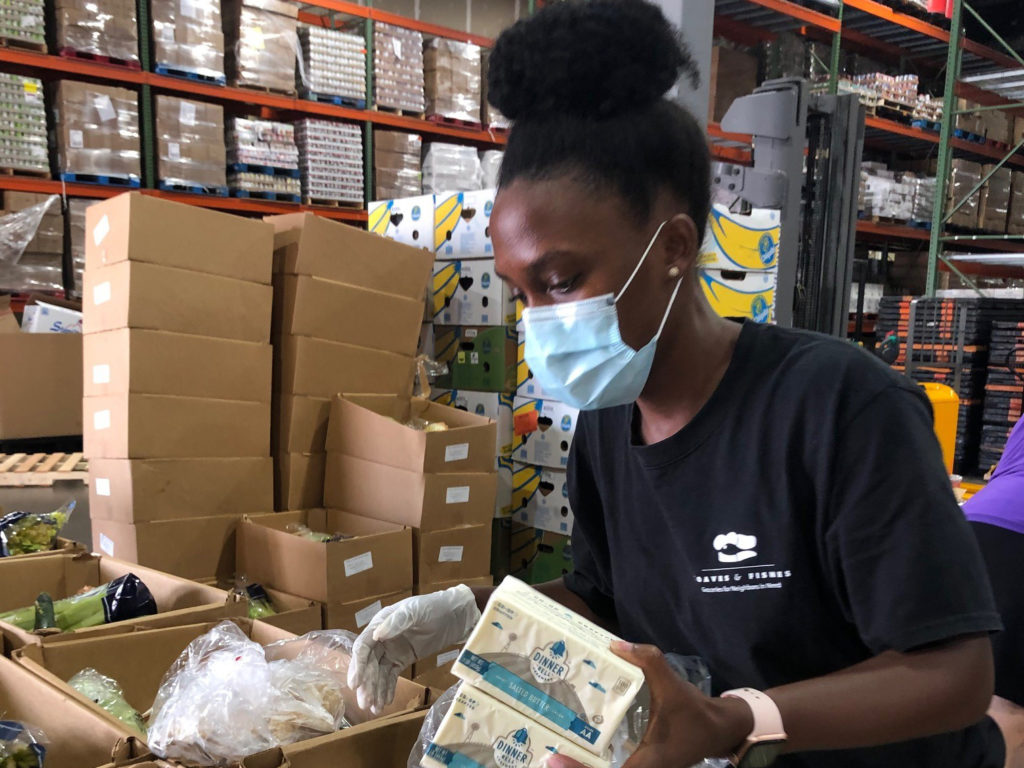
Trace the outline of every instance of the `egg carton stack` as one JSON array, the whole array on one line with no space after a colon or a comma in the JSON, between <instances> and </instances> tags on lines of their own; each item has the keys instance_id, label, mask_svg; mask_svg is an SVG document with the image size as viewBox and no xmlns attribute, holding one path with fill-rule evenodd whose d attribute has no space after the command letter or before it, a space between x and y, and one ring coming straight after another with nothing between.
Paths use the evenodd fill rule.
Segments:
<instances>
[{"instance_id":1,"label":"egg carton stack","mask_svg":"<svg viewBox=\"0 0 1024 768\"><path fill-rule=\"evenodd\" d=\"M295 130L292 124L249 118L234 117L229 121L227 134L228 186L235 197L257 197L298 202L302 191L299 167L299 152L295 140Z\"/></svg>"},{"instance_id":2,"label":"egg carton stack","mask_svg":"<svg viewBox=\"0 0 1024 768\"><path fill-rule=\"evenodd\" d=\"M375 101L377 106L401 112L422 114L426 108L424 73L423 38L421 33L379 22L374 23L374 69Z\"/></svg>"},{"instance_id":3,"label":"egg carton stack","mask_svg":"<svg viewBox=\"0 0 1024 768\"><path fill-rule=\"evenodd\" d=\"M49 163L47 147L47 126L42 84L39 79L0 72L0 168L49 175Z\"/></svg>"},{"instance_id":4,"label":"egg carton stack","mask_svg":"<svg viewBox=\"0 0 1024 768\"><path fill-rule=\"evenodd\" d=\"M299 152L302 196L306 203L327 204L334 205L340 203L362 206L364 202L364 165L362 135L360 127L356 125L316 119L302 119L295 124L295 135Z\"/></svg>"},{"instance_id":5,"label":"egg carton stack","mask_svg":"<svg viewBox=\"0 0 1024 768\"><path fill-rule=\"evenodd\" d=\"M360 35L323 27L300 24L298 30L302 66L297 74L299 91L304 98L358 108L366 108L366 43Z\"/></svg>"},{"instance_id":6,"label":"egg carton stack","mask_svg":"<svg viewBox=\"0 0 1024 768\"><path fill-rule=\"evenodd\" d=\"M0 7L0 38L10 45L27 48L46 53L44 19L44 4L42 0L6 0Z\"/></svg>"}]
</instances>

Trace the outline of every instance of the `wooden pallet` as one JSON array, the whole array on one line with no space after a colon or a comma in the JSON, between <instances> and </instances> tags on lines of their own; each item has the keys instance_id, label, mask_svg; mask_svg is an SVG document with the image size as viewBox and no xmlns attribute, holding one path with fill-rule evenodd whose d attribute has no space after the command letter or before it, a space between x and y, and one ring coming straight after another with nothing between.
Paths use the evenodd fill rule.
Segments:
<instances>
[{"instance_id":1,"label":"wooden pallet","mask_svg":"<svg viewBox=\"0 0 1024 768\"><path fill-rule=\"evenodd\" d=\"M336 208L344 208L356 210L360 210L364 207L363 203L359 202L334 200L314 197L303 197L302 201L304 205L309 205Z\"/></svg>"},{"instance_id":2,"label":"wooden pallet","mask_svg":"<svg viewBox=\"0 0 1024 768\"><path fill-rule=\"evenodd\" d=\"M376 111L384 112L399 115L420 119L425 119L425 112L406 109L384 105L376 104L372 107Z\"/></svg>"},{"instance_id":3,"label":"wooden pallet","mask_svg":"<svg viewBox=\"0 0 1024 768\"><path fill-rule=\"evenodd\" d=\"M0 167L0 175L9 176L26 176L36 178L44 178L49 179L51 175L49 170L44 170L5 167Z\"/></svg>"},{"instance_id":4,"label":"wooden pallet","mask_svg":"<svg viewBox=\"0 0 1024 768\"><path fill-rule=\"evenodd\" d=\"M88 481L87 463L80 451L75 453L33 453L0 454L0 487L52 486L55 481Z\"/></svg>"},{"instance_id":5,"label":"wooden pallet","mask_svg":"<svg viewBox=\"0 0 1024 768\"><path fill-rule=\"evenodd\" d=\"M7 48L18 48L43 53L47 53L47 46L43 43L38 43L31 41L23 40L15 38L0 37L0 47Z\"/></svg>"}]
</instances>

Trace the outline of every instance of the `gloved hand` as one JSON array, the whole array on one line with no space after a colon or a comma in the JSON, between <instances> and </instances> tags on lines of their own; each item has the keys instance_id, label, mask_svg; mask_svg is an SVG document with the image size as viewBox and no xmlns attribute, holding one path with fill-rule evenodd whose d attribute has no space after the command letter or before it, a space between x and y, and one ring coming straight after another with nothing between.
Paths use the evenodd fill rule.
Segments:
<instances>
[{"instance_id":1,"label":"gloved hand","mask_svg":"<svg viewBox=\"0 0 1024 768\"><path fill-rule=\"evenodd\" d=\"M408 598L379 611L355 641L348 676L349 688L357 692L358 705L376 714L393 699L399 674L416 661L432 656L451 646L465 642L481 616L471 589L463 584L441 592Z\"/></svg>"}]
</instances>

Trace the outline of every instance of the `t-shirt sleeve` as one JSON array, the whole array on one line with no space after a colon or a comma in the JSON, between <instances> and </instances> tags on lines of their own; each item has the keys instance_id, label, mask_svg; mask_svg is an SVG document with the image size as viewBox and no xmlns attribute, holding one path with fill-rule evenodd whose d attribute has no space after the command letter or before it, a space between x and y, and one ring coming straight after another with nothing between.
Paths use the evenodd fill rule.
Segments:
<instances>
[{"instance_id":1,"label":"t-shirt sleeve","mask_svg":"<svg viewBox=\"0 0 1024 768\"><path fill-rule=\"evenodd\" d=\"M827 476L831 479L824 495L828 499L825 562L839 598L866 645L876 653L886 650L905 651L960 636L1000 630L1001 624L978 546L955 499L934 433L931 409L925 396L895 383L882 390L838 429Z\"/></svg>"},{"instance_id":2,"label":"t-shirt sleeve","mask_svg":"<svg viewBox=\"0 0 1024 768\"><path fill-rule=\"evenodd\" d=\"M565 586L582 599L598 617L608 622L616 622L616 614L607 539L600 494L592 472L585 433L586 416L579 419L567 466L569 499L574 518L572 542L573 571L564 578Z\"/></svg>"}]
</instances>

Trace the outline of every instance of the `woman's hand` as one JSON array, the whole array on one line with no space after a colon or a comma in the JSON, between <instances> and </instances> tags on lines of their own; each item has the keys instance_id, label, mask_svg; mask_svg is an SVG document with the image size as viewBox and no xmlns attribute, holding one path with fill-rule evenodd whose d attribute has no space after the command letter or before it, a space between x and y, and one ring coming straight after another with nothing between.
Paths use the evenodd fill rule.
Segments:
<instances>
[{"instance_id":1,"label":"woman's hand","mask_svg":"<svg viewBox=\"0 0 1024 768\"><path fill-rule=\"evenodd\" d=\"M651 695L651 716L645 737L623 768L688 768L708 757L727 757L747 736L753 728L753 719L748 705L741 700L712 698L706 696L690 683L680 678L659 650L652 646L617 642L612 645L613 653L643 669ZM560 755L554 755L547 760L547 768L583 768L576 761Z\"/></svg>"}]
</instances>

